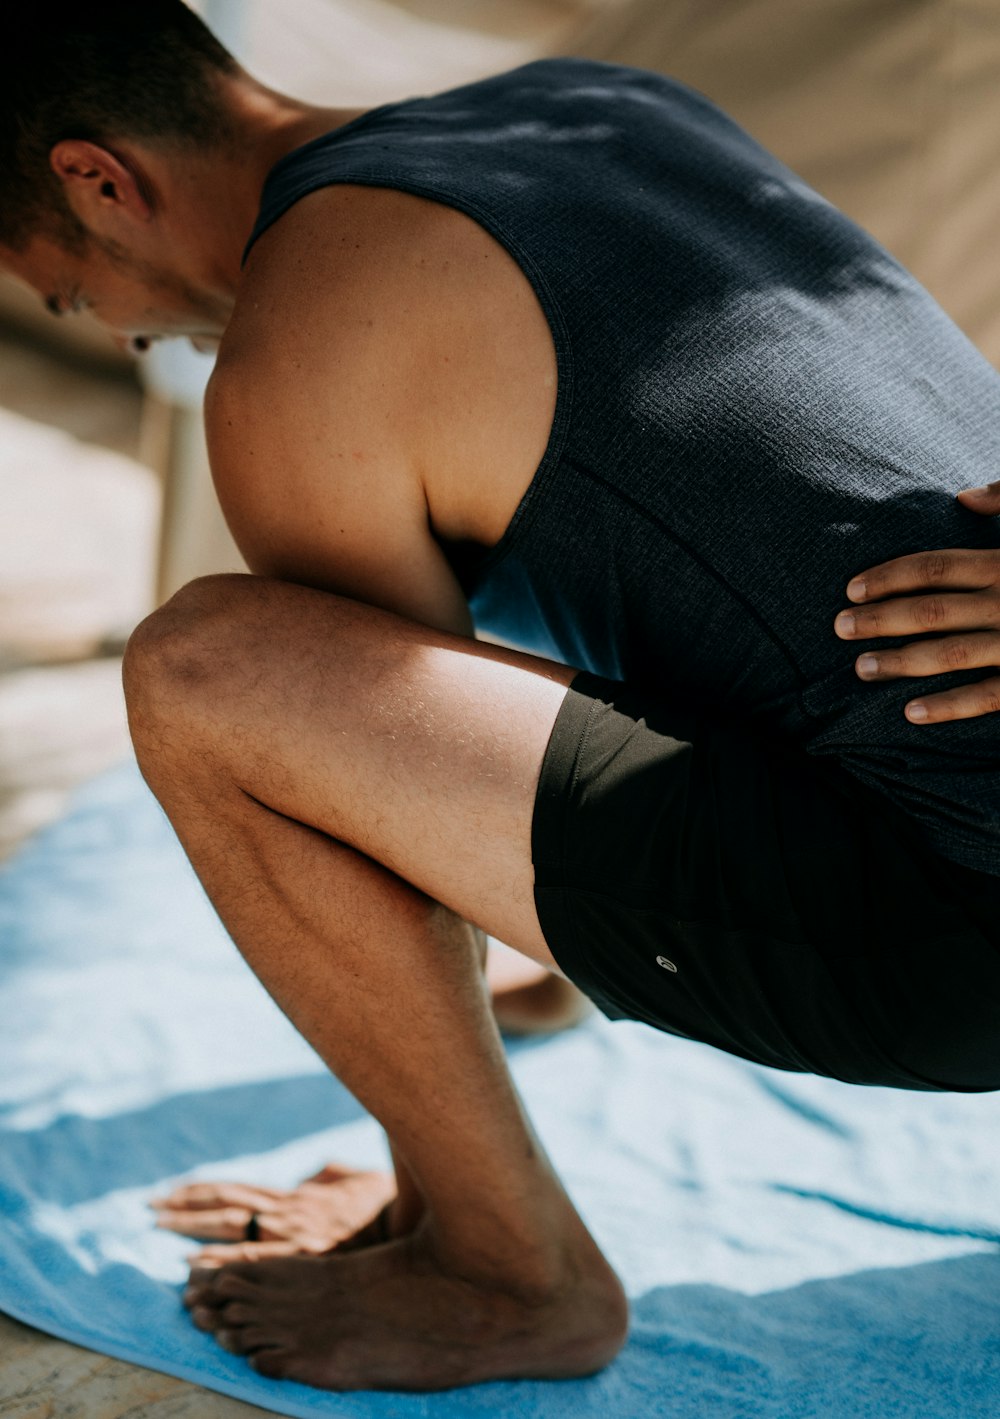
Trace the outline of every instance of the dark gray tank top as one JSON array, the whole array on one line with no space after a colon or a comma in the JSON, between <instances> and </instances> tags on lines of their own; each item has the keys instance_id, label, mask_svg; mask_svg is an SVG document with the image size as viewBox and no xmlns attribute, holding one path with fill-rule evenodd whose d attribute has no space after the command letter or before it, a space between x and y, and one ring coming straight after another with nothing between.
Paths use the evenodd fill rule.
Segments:
<instances>
[{"instance_id":1,"label":"dark gray tank top","mask_svg":"<svg viewBox=\"0 0 1000 1419\"><path fill-rule=\"evenodd\" d=\"M838 640L831 627L850 575L889 557L927 548L1000 546L997 524L961 509L954 492L1000 476L1000 379L916 282L882 248L808 188L702 97L660 75L577 60L550 60L439 95L383 106L287 155L270 173L250 245L302 196L333 183L397 188L447 204L471 216L509 251L533 286L550 325L558 362L558 398L548 447L528 492L496 548L445 548L461 575L478 625L530 649L709 708L828 757L902 808L941 856L1000 877L1000 719L994 716L918 728L905 721L902 705L916 694L978 678L953 674L920 683L863 684L853 672L859 645Z\"/></svg>"}]
</instances>

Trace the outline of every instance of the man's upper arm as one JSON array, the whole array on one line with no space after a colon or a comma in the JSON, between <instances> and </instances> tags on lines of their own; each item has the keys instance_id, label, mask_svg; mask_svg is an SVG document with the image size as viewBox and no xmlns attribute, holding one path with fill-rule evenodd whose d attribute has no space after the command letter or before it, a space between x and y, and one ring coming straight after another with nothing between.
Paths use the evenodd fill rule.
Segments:
<instances>
[{"instance_id":1,"label":"man's upper arm","mask_svg":"<svg viewBox=\"0 0 1000 1419\"><path fill-rule=\"evenodd\" d=\"M231 532L253 572L336 592L447 631L471 636L472 623L465 597L431 530L422 484L406 442L405 418L397 418L391 375L362 349L358 359L340 362L329 354L334 338L311 350L307 338L294 359L281 349L281 337L248 355L222 356L206 400L206 424L213 477Z\"/></svg>"}]
</instances>

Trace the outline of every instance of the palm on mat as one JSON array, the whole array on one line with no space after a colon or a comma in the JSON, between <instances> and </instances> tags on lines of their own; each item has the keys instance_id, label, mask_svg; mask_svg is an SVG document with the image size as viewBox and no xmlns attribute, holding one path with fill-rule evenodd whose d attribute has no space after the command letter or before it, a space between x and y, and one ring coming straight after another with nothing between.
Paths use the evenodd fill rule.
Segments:
<instances>
[{"instance_id":1,"label":"palm on mat","mask_svg":"<svg viewBox=\"0 0 1000 1419\"><path fill-rule=\"evenodd\" d=\"M368 1230L397 1192L391 1173L351 1170L332 1163L294 1188L285 1190L233 1182L195 1182L153 1201L159 1227L213 1243L191 1258L200 1266L304 1254L318 1255L349 1242L362 1245ZM250 1220L256 1219L256 1239L246 1240Z\"/></svg>"}]
</instances>

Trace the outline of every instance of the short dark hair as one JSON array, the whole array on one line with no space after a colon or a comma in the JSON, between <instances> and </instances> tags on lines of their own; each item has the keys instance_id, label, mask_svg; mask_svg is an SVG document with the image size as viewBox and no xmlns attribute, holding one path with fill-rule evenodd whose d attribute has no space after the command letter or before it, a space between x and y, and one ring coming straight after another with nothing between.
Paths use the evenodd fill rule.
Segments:
<instances>
[{"instance_id":1,"label":"short dark hair","mask_svg":"<svg viewBox=\"0 0 1000 1419\"><path fill-rule=\"evenodd\" d=\"M79 246L86 235L71 211L48 160L52 147L61 140L77 137L106 146L123 137L163 140L197 147L225 142L229 130L217 83L220 75L238 71L237 62L182 0L26 0L0 48L0 245L20 251L39 230L54 236L68 246Z\"/></svg>"}]
</instances>

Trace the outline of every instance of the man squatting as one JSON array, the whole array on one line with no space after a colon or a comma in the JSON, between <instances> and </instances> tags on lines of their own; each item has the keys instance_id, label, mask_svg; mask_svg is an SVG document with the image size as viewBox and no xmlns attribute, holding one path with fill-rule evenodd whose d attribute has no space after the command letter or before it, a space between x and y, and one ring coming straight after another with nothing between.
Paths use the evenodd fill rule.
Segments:
<instances>
[{"instance_id":1,"label":"man squatting","mask_svg":"<svg viewBox=\"0 0 1000 1419\"><path fill-rule=\"evenodd\" d=\"M194 1270L186 1295L195 1323L264 1374L328 1388L435 1389L498 1377L586 1375L611 1361L627 1334L625 1295L545 1158L512 1087L480 967L483 931L579 986L601 1008L781 1068L915 1090L988 1090L1000 1087L1000 750L998 746L1000 578L995 488L955 497L1000 467L1000 379L896 262L695 93L646 72L572 60L543 61L454 91L359 112L305 105L264 88L241 69L179 0L43 3L28 9L3 57L0 261L59 314L86 308L127 342L177 335L221 346L205 409L213 473L225 515L253 574L195 581L136 629L125 659L126 696L137 756L212 900L250 966L292 1022L388 1132L396 1168L396 1195L370 1226L332 1254L271 1256ZM917 701L900 677L931 675L934 693ZM472 639L477 627L524 648L516 652Z\"/></svg>"}]
</instances>

